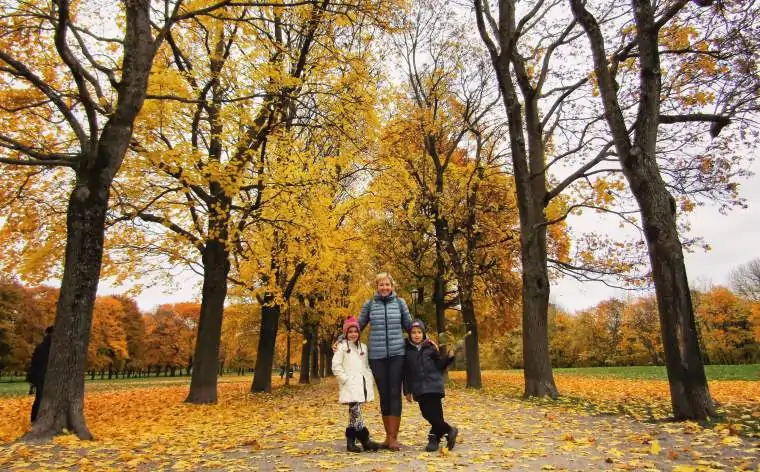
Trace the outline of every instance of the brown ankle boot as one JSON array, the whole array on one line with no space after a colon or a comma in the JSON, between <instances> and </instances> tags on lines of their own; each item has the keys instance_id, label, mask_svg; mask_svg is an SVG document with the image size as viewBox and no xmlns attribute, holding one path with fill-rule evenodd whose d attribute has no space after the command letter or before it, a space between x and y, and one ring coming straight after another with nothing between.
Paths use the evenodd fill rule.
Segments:
<instances>
[{"instance_id":1,"label":"brown ankle boot","mask_svg":"<svg viewBox=\"0 0 760 472\"><path fill-rule=\"evenodd\" d=\"M400 451L400 445L398 442L398 431L399 431L401 416L390 416L388 421L389 425L389 438L388 449L395 451Z\"/></svg>"},{"instance_id":2,"label":"brown ankle boot","mask_svg":"<svg viewBox=\"0 0 760 472\"><path fill-rule=\"evenodd\" d=\"M380 449L388 449L391 435L389 427L389 416L382 416L383 423L386 436L384 441L380 444Z\"/></svg>"}]
</instances>

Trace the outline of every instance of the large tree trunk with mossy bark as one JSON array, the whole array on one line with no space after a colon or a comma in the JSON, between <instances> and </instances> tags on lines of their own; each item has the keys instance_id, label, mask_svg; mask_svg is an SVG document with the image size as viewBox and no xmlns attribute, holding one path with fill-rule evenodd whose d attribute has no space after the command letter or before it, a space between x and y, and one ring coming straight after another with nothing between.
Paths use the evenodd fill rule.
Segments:
<instances>
[{"instance_id":1,"label":"large tree trunk with mossy bark","mask_svg":"<svg viewBox=\"0 0 760 472\"><path fill-rule=\"evenodd\" d=\"M185 402L198 404L217 403L217 376L220 368L219 355L224 306L227 290L227 277L230 269L229 254L223 241L212 240L207 242L203 252L204 280L203 282L201 308L195 348L190 390Z\"/></svg>"},{"instance_id":2,"label":"large tree trunk with mossy bark","mask_svg":"<svg viewBox=\"0 0 760 472\"><path fill-rule=\"evenodd\" d=\"M715 416L715 409L708 387L700 352L698 337L682 249L676 223L676 205L663 180L657 163L656 152L660 109L661 77L659 53L659 30L665 23L655 20L656 10L649 0L634 0L633 5L638 53L640 97L632 140L618 100L614 76L608 65L604 38L596 20L580 0L569 0L575 19L582 25L590 42L600 94L622 169L640 209L645 236L648 246L657 301L673 411L675 419L706 419ZM673 15L688 2L672 6L668 13Z\"/></svg>"}]
</instances>

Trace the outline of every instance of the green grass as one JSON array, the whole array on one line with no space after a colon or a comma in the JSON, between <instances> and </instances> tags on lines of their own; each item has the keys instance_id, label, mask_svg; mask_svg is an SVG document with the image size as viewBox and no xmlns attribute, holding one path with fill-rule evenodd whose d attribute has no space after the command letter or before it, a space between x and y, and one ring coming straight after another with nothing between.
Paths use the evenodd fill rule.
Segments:
<instances>
[{"instance_id":1,"label":"green grass","mask_svg":"<svg viewBox=\"0 0 760 472\"><path fill-rule=\"evenodd\" d=\"M87 377L85 383L85 387L87 391L101 391L115 388L134 388L147 387L166 386L189 385L190 381L190 376L163 377L163 375L159 377L123 378L109 380L96 378L95 380L91 380ZM27 394L30 386L25 382L20 381L18 382L0 382L0 397L17 396L23 396ZM252 374L241 377L233 374L226 374L218 381L223 382L229 379L238 381L248 379L252 379Z\"/></svg>"},{"instance_id":2,"label":"green grass","mask_svg":"<svg viewBox=\"0 0 760 472\"><path fill-rule=\"evenodd\" d=\"M629 367L554 368L555 375L569 375L627 379L667 380L665 366L631 366ZM189 385L190 377L186 376L170 377L152 377L146 378L122 378L109 380L96 378L95 380L86 379L86 391L93 391L108 390L117 385L121 388L126 387L146 387L180 385ZM755 381L760 380L760 364L753 364L749 365L711 365L705 366L708 380L738 380ZM0 397L15 396L22 396L27 394L29 387L24 381L13 382L1 381L0 386ZM219 381L251 379L253 374L247 374L241 377L229 374L222 377Z\"/></svg>"},{"instance_id":3,"label":"green grass","mask_svg":"<svg viewBox=\"0 0 760 472\"><path fill-rule=\"evenodd\" d=\"M556 375L570 375L615 378L634 379L667 380L666 370L664 366L630 366L628 367L600 367L578 368L559 368L553 370ZM760 364L749 364L747 365L709 365L705 366L706 373L708 380L760 380Z\"/></svg>"},{"instance_id":4,"label":"green grass","mask_svg":"<svg viewBox=\"0 0 760 472\"><path fill-rule=\"evenodd\" d=\"M29 385L22 381L18 382L0 382L0 397L17 396L22 396L27 394L29 390Z\"/></svg>"}]
</instances>

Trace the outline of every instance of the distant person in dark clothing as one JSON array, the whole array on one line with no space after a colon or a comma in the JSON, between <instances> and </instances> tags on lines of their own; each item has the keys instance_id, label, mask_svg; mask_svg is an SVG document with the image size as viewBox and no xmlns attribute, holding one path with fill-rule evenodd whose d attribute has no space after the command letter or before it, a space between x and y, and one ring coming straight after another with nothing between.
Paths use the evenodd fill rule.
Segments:
<instances>
[{"instance_id":1,"label":"distant person in dark clothing","mask_svg":"<svg viewBox=\"0 0 760 472\"><path fill-rule=\"evenodd\" d=\"M35 391L35 398L31 412L31 421L34 422L37 417L41 401L46 373L50 350L53 327L51 326L45 329L45 335L43 340L35 349L32 355L30 368L27 376Z\"/></svg>"}]
</instances>

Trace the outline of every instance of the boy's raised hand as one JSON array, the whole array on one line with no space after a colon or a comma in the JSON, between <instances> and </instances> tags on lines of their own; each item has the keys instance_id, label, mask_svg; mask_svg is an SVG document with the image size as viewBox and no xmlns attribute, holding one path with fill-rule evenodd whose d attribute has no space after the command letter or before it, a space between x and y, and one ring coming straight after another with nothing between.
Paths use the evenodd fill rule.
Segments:
<instances>
[{"instance_id":1,"label":"boy's raised hand","mask_svg":"<svg viewBox=\"0 0 760 472\"><path fill-rule=\"evenodd\" d=\"M336 353L338 349L338 345L344 338L343 334L342 336L341 334L337 339L332 345L333 354L334 353Z\"/></svg>"},{"instance_id":2,"label":"boy's raised hand","mask_svg":"<svg viewBox=\"0 0 760 472\"><path fill-rule=\"evenodd\" d=\"M449 349L448 353L448 357L452 358L456 356L456 354L462 351L464 347L464 341L463 339L456 342L454 349Z\"/></svg>"}]
</instances>

